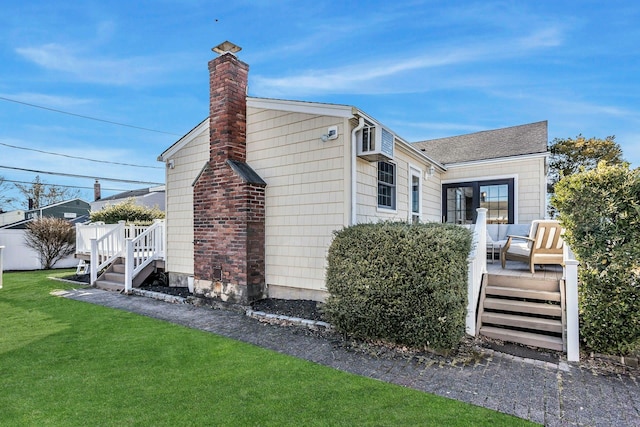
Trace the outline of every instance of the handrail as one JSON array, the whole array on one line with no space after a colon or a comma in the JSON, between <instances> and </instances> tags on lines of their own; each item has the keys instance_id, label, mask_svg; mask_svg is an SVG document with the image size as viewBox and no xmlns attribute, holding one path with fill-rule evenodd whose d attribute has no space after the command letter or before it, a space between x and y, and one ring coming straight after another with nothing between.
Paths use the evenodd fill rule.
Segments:
<instances>
[{"instance_id":1,"label":"handrail","mask_svg":"<svg viewBox=\"0 0 640 427\"><path fill-rule=\"evenodd\" d=\"M472 248L468 260L468 300L465 330L468 335L476 336L476 324L477 326L476 312L480 293L483 274L486 273L486 259L487 255L486 244L486 208L477 208L478 213L473 233Z\"/></svg>"},{"instance_id":2,"label":"handrail","mask_svg":"<svg viewBox=\"0 0 640 427\"><path fill-rule=\"evenodd\" d=\"M114 224L95 223L76 226L76 253L86 253L90 248L90 283L95 284L99 272L119 257L125 257L125 292L131 291L133 280L140 271L154 260L164 257L165 249L164 220L155 220L151 226L131 225L126 225L124 221Z\"/></svg>"},{"instance_id":3,"label":"handrail","mask_svg":"<svg viewBox=\"0 0 640 427\"><path fill-rule=\"evenodd\" d=\"M563 276L565 286L566 328L567 350L567 360L573 362L578 362L580 357L579 346L579 318L578 295L578 271L579 261L576 260L573 252L565 240L564 242L563 249Z\"/></svg>"},{"instance_id":4,"label":"handrail","mask_svg":"<svg viewBox=\"0 0 640 427\"><path fill-rule=\"evenodd\" d=\"M91 247L91 239L99 239L119 226L119 224L106 224L102 222L95 222L97 223L81 224L76 224L76 254L83 254L90 253Z\"/></svg>"},{"instance_id":5,"label":"handrail","mask_svg":"<svg viewBox=\"0 0 640 427\"><path fill-rule=\"evenodd\" d=\"M124 232L125 222L121 221L107 233L98 238L90 238L91 245L90 278L90 283L93 285L97 279L97 273L121 255L124 248Z\"/></svg>"},{"instance_id":6,"label":"handrail","mask_svg":"<svg viewBox=\"0 0 640 427\"><path fill-rule=\"evenodd\" d=\"M134 233L135 237L130 237L126 239L125 259L125 293L130 292L133 285L133 280L139 272L156 259L164 257L165 248L164 247L164 220L155 220L154 224L142 231L142 229L131 229Z\"/></svg>"}]
</instances>

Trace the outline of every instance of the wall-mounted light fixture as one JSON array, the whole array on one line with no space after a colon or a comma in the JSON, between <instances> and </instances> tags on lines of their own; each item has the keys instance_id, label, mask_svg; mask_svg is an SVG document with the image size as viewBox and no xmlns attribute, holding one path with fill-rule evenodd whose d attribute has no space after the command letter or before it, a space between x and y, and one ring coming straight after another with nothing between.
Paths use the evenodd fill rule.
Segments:
<instances>
[{"instance_id":1,"label":"wall-mounted light fixture","mask_svg":"<svg viewBox=\"0 0 640 427\"><path fill-rule=\"evenodd\" d=\"M327 129L327 133L322 135L321 138L323 142L327 142L329 140L333 140L338 138L338 127L336 126L331 126Z\"/></svg>"},{"instance_id":2,"label":"wall-mounted light fixture","mask_svg":"<svg viewBox=\"0 0 640 427\"><path fill-rule=\"evenodd\" d=\"M425 179L428 179L434 176L435 172L435 167L432 165L430 165L430 166L426 173L425 174Z\"/></svg>"},{"instance_id":3,"label":"wall-mounted light fixture","mask_svg":"<svg viewBox=\"0 0 640 427\"><path fill-rule=\"evenodd\" d=\"M175 168L175 164L174 159L169 159L166 164L169 169L173 169Z\"/></svg>"}]
</instances>

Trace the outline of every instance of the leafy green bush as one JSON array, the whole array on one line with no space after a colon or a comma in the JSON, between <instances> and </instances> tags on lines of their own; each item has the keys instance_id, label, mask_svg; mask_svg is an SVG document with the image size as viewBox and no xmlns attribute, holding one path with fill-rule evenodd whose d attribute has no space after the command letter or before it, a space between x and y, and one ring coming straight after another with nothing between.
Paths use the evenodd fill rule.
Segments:
<instances>
[{"instance_id":1,"label":"leafy green bush","mask_svg":"<svg viewBox=\"0 0 640 427\"><path fill-rule=\"evenodd\" d=\"M607 353L629 354L640 346L640 169L630 170L628 165L608 166L601 162L596 169L572 175L561 180L556 187L556 193L552 201L560 213L559 218L566 230L565 239L580 261L579 278L579 292L581 333L583 342L592 350Z\"/></svg>"},{"instance_id":2,"label":"leafy green bush","mask_svg":"<svg viewBox=\"0 0 640 427\"><path fill-rule=\"evenodd\" d=\"M151 223L155 219L162 219L166 216L158 207L150 208L136 204L134 199L130 198L123 202L112 205L108 205L98 211L91 211L90 216L91 222L103 222L109 224L114 224L124 220L128 223Z\"/></svg>"},{"instance_id":3,"label":"leafy green bush","mask_svg":"<svg viewBox=\"0 0 640 427\"><path fill-rule=\"evenodd\" d=\"M463 227L444 224L419 224L411 225L400 222L384 222L375 224L359 224L336 232L328 254L327 287L330 294L324 306L325 314L337 330L363 339L378 339L416 347L428 347L441 350L451 349L459 342L464 333L467 299L467 261L471 246L471 233Z\"/></svg>"}]
</instances>

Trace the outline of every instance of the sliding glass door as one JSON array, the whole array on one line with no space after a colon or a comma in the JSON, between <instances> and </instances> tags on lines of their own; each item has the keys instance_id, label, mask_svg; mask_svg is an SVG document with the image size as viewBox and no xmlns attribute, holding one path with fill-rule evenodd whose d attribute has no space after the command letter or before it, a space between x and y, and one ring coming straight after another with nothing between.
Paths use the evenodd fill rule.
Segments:
<instances>
[{"instance_id":1,"label":"sliding glass door","mask_svg":"<svg viewBox=\"0 0 640 427\"><path fill-rule=\"evenodd\" d=\"M459 224L474 224L477 214L476 209L480 207L487 209L487 223L514 223L514 179L505 179L504 180L476 181L447 184L443 184L442 188L443 194L443 206L442 210L443 222Z\"/></svg>"}]
</instances>

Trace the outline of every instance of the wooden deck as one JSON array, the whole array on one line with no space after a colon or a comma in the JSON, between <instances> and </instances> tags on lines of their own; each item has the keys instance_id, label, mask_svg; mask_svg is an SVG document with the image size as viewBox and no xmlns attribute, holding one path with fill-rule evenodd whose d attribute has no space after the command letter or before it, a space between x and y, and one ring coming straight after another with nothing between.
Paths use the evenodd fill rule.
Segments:
<instances>
[{"instance_id":1,"label":"wooden deck","mask_svg":"<svg viewBox=\"0 0 640 427\"><path fill-rule=\"evenodd\" d=\"M501 268L500 260L495 260L493 264L488 259L487 264L487 273L495 275L507 275L511 276L541 279L553 279L557 280L562 279L563 273L563 268L559 265L547 265L541 266L537 265L535 274L530 273L528 264L526 263L514 261L507 261L505 270Z\"/></svg>"}]
</instances>

